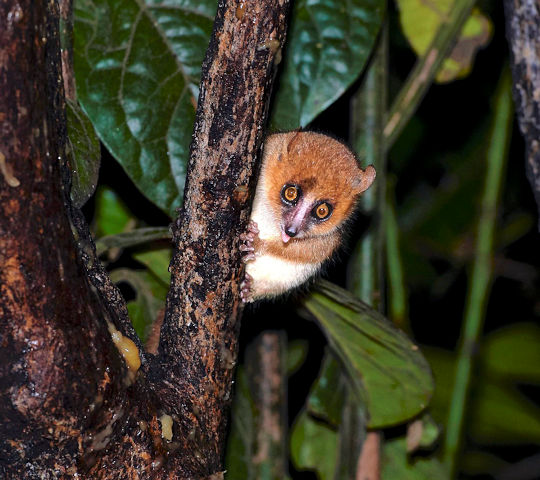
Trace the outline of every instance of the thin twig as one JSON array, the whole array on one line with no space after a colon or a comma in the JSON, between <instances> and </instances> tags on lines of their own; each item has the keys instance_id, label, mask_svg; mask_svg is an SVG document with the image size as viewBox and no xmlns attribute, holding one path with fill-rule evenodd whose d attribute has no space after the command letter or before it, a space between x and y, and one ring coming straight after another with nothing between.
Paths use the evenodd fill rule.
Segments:
<instances>
[{"instance_id":1,"label":"thin twig","mask_svg":"<svg viewBox=\"0 0 540 480\"><path fill-rule=\"evenodd\" d=\"M417 62L404 85L398 94L387 116L384 131L386 149L389 150L418 107L426 92L431 85L435 76L454 44L465 22L468 18L474 4L476 0L457 0L450 10L447 20L441 22L438 30L429 47L421 58Z\"/></svg>"},{"instance_id":2,"label":"thin twig","mask_svg":"<svg viewBox=\"0 0 540 480\"><path fill-rule=\"evenodd\" d=\"M454 477L461 444L462 433L466 411L466 402L471 381L475 354L483 325L486 304L489 294L492 277L493 247L498 202L507 154L507 149L511 132L512 112L512 102L510 92L510 78L506 72L500 80L496 96L497 100L487 159L487 170L477 230L475 254L464 318L464 327L459 352L446 436L444 458L450 470L450 478Z\"/></svg>"},{"instance_id":3,"label":"thin twig","mask_svg":"<svg viewBox=\"0 0 540 480\"><path fill-rule=\"evenodd\" d=\"M377 49L366 74L365 79L358 92L353 99L352 108L352 141L355 149L367 164L373 164L377 172L377 178L374 184L363 196L361 202L362 211L372 218L370 228L357 247L351 260L349 274L349 287L360 299L381 309L383 308L383 254L385 193L386 159L383 132L383 122L386 109L387 75L388 49L387 26L383 25ZM380 476L380 432L370 432L365 439L356 466L355 479L379 480Z\"/></svg>"}]
</instances>

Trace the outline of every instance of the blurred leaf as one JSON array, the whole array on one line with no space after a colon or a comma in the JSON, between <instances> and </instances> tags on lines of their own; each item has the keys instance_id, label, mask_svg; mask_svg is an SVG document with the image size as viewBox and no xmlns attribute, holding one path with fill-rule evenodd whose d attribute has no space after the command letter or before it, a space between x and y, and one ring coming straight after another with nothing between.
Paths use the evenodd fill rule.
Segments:
<instances>
[{"instance_id":1,"label":"blurred leaf","mask_svg":"<svg viewBox=\"0 0 540 480\"><path fill-rule=\"evenodd\" d=\"M341 365L331 351L327 349L323 361L320 374L312 386L307 401L306 412L313 421L319 422L332 431L338 431L338 438L337 443L334 447L332 465L335 465L332 479L340 480L347 478L355 478L357 462L364 439L365 425L365 404L358 402L358 396L351 393L351 383ZM307 467L316 469L322 475L328 472L328 466L325 461L317 463L310 463Z\"/></svg>"},{"instance_id":2,"label":"blurred leaf","mask_svg":"<svg viewBox=\"0 0 540 480\"><path fill-rule=\"evenodd\" d=\"M296 420L291 433L291 457L295 467L299 470L313 470L317 471L319 480L333 480L335 468L336 470L338 433L325 424L314 419L303 410Z\"/></svg>"},{"instance_id":3,"label":"blurred leaf","mask_svg":"<svg viewBox=\"0 0 540 480\"><path fill-rule=\"evenodd\" d=\"M135 253L134 252L133 257L144 265L168 288L170 281L169 265L172 257L172 247L164 247Z\"/></svg>"},{"instance_id":4,"label":"blurred leaf","mask_svg":"<svg viewBox=\"0 0 540 480\"><path fill-rule=\"evenodd\" d=\"M341 421L339 427L339 433L338 442L336 446L338 450L337 463L334 480L357 480L358 460L361 454L363 445L366 438L366 413L364 404L359 404L356 397L352 392L350 387L348 390L342 413Z\"/></svg>"},{"instance_id":5,"label":"blurred leaf","mask_svg":"<svg viewBox=\"0 0 540 480\"><path fill-rule=\"evenodd\" d=\"M144 228L141 228L113 235L102 237L96 240L96 246L98 255L99 255L112 248L125 248L151 242L152 241L166 239L170 239L171 235L168 227L148 227Z\"/></svg>"},{"instance_id":6,"label":"blurred leaf","mask_svg":"<svg viewBox=\"0 0 540 480\"><path fill-rule=\"evenodd\" d=\"M307 356L309 345L307 341L303 340L296 340L288 343L287 351L286 366L287 375L290 376L297 372L304 362Z\"/></svg>"},{"instance_id":7,"label":"blurred leaf","mask_svg":"<svg viewBox=\"0 0 540 480\"><path fill-rule=\"evenodd\" d=\"M225 478L232 480L242 479L249 480L254 479L253 451L256 434L254 420L255 405L248 385L244 369L239 367L236 374L236 386L231 415L231 430L228 439L225 462L226 468L226 473Z\"/></svg>"},{"instance_id":8,"label":"blurred leaf","mask_svg":"<svg viewBox=\"0 0 540 480\"><path fill-rule=\"evenodd\" d=\"M420 447L425 448L431 448L439 438L441 431L438 424L437 424L429 413L425 413L427 414L422 415L421 419L423 426L422 436L420 440Z\"/></svg>"},{"instance_id":9,"label":"blurred leaf","mask_svg":"<svg viewBox=\"0 0 540 480\"><path fill-rule=\"evenodd\" d=\"M165 300L168 288L158 281L154 275L147 271L140 271L123 268L114 270L110 274L112 282L118 283L121 282L126 282L133 288L136 293L136 299L132 301L128 302L127 306L131 321L137 333L143 342L146 340L148 329L157 317L159 312L165 308Z\"/></svg>"},{"instance_id":10,"label":"blurred leaf","mask_svg":"<svg viewBox=\"0 0 540 480\"><path fill-rule=\"evenodd\" d=\"M475 397L473 407L476 417L471 424L471 435L477 442L489 445L494 444L508 445L512 444L531 443L540 444L540 408L514 389L493 383L481 382L474 393Z\"/></svg>"},{"instance_id":11,"label":"blurred leaf","mask_svg":"<svg viewBox=\"0 0 540 480\"><path fill-rule=\"evenodd\" d=\"M466 76L470 73L475 56L478 50L486 46L491 39L493 27L491 21L481 13L479 9L473 9L470 17L464 26L459 39L437 74L436 81L443 83L449 82Z\"/></svg>"},{"instance_id":12,"label":"blurred leaf","mask_svg":"<svg viewBox=\"0 0 540 480\"><path fill-rule=\"evenodd\" d=\"M445 468L437 458L433 457L417 457L408 455L406 449L406 440L402 437L385 441L382 454L381 463L382 470L381 475L382 480L448 480L449 474Z\"/></svg>"},{"instance_id":13,"label":"blurred leaf","mask_svg":"<svg viewBox=\"0 0 540 480\"><path fill-rule=\"evenodd\" d=\"M75 29L74 62L79 99L104 144L123 167L140 190L151 200L171 216L175 215L175 208L180 206L189 147L194 119L201 64L208 44L216 7L216 0L140 0L78 0L75 4Z\"/></svg>"},{"instance_id":14,"label":"blurred leaf","mask_svg":"<svg viewBox=\"0 0 540 480\"><path fill-rule=\"evenodd\" d=\"M66 99L66 112L67 118L68 140L71 152L71 158L70 163L72 174L71 198L75 206L78 208L82 207L95 191L98 179L100 164L100 143L93 126L91 122L76 102Z\"/></svg>"},{"instance_id":15,"label":"blurred leaf","mask_svg":"<svg viewBox=\"0 0 540 480\"><path fill-rule=\"evenodd\" d=\"M489 334L486 338L482 348L482 354L481 358L486 371L490 374L496 375L515 382L540 384L540 327L533 323L520 323L507 326Z\"/></svg>"},{"instance_id":16,"label":"blurred leaf","mask_svg":"<svg viewBox=\"0 0 540 480\"><path fill-rule=\"evenodd\" d=\"M533 443L540 444L540 408L510 386L497 383L484 372L479 372L474 379L468 407L468 420L466 424L467 433L478 443L489 444L512 444ZM430 410L436 420L442 423L446 422L451 394L455 360L455 354L441 350L423 347L423 351L429 361L435 376L436 387Z\"/></svg>"},{"instance_id":17,"label":"blurred leaf","mask_svg":"<svg viewBox=\"0 0 540 480\"><path fill-rule=\"evenodd\" d=\"M429 367L419 350L409 339L376 311L354 297L348 292L328 282L321 281L318 286L318 291L312 293L306 298L305 306L316 318L327 335L330 345L345 367L352 381L361 403L364 388L369 416L369 428L377 428L402 423L424 410L429 402L434 387Z\"/></svg>"},{"instance_id":18,"label":"blurred leaf","mask_svg":"<svg viewBox=\"0 0 540 480\"><path fill-rule=\"evenodd\" d=\"M535 220L531 214L527 212L514 212L508 216L510 217L504 219L505 223L497 233L496 242L497 250L501 250L505 247L521 238L531 230L535 224Z\"/></svg>"},{"instance_id":19,"label":"blurred leaf","mask_svg":"<svg viewBox=\"0 0 540 480\"><path fill-rule=\"evenodd\" d=\"M276 94L271 123L274 130L294 129L300 126L304 127L343 94L361 73L370 54L379 30L384 12L384 0L352 0L346 3L335 2L334 0L299 0L294 2L290 30L285 53L283 72L279 78L279 88Z\"/></svg>"},{"instance_id":20,"label":"blurred leaf","mask_svg":"<svg viewBox=\"0 0 540 480\"><path fill-rule=\"evenodd\" d=\"M257 407L244 367L237 368L235 394L233 402L231 420L231 429L228 439L225 462L226 468L225 478L232 480L266 480L277 479L275 469L282 471L275 466L276 456L283 455L283 447L279 448L280 452L276 451L267 452L267 459L256 458L255 450L260 439L260 427L257 427L258 422L264 422L264 416ZM279 478L285 480L290 478L281 474ZM279 444L281 439L274 439ZM271 436L270 432L265 432Z\"/></svg>"},{"instance_id":21,"label":"blurred leaf","mask_svg":"<svg viewBox=\"0 0 540 480\"><path fill-rule=\"evenodd\" d=\"M421 417L414 420L408 424L407 428L406 441L407 453L411 454L418 451L420 449L427 449L432 448L436 441L438 440L440 433L439 427L432 418L429 413L425 412Z\"/></svg>"},{"instance_id":22,"label":"blurred leaf","mask_svg":"<svg viewBox=\"0 0 540 480\"><path fill-rule=\"evenodd\" d=\"M418 56L425 54L435 35L441 23L448 21L448 15L456 0L432 0L428 2L421 0L397 0L400 12L400 20L403 31ZM487 44L491 36L492 27L491 23L478 9L474 9L464 26L457 42L449 56L443 64L436 77L437 82L449 82L465 76L470 72L472 63L477 50Z\"/></svg>"},{"instance_id":23,"label":"blurred leaf","mask_svg":"<svg viewBox=\"0 0 540 480\"><path fill-rule=\"evenodd\" d=\"M340 364L331 353L327 351L324 358L320 373L310 392L307 403L307 410L315 417L323 420L332 426L337 429L340 423L343 409L347 393L347 388Z\"/></svg>"},{"instance_id":24,"label":"blurred leaf","mask_svg":"<svg viewBox=\"0 0 540 480\"><path fill-rule=\"evenodd\" d=\"M499 473L510 464L501 458L493 454L478 450L474 450L469 447L463 453L460 463L460 470L465 474L472 477L473 476L491 474L490 478L496 478L495 475Z\"/></svg>"},{"instance_id":25,"label":"blurred leaf","mask_svg":"<svg viewBox=\"0 0 540 480\"><path fill-rule=\"evenodd\" d=\"M103 237L120 233L124 231L133 218L131 212L125 205L116 192L106 187L101 187L97 189L96 200L96 209L93 223L96 237Z\"/></svg>"},{"instance_id":26,"label":"blurred leaf","mask_svg":"<svg viewBox=\"0 0 540 480\"><path fill-rule=\"evenodd\" d=\"M471 205L477 205L480 192L478 185L482 183L483 164L477 160L485 156L485 139L488 133L482 125L477 131L471 133L469 141L458 153L454 152L439 157L437 167L445 173L436 185L428 185L424 181L415 187L400 204L396 213L399 226L401 251L404 270L409 288L420 286L428 288L435 294L444 293L460 268L472 255L472 241L477 212ZM442 259L449 264L448 270L442 274L440 268L435 269L432 262L435 259Z\"/></svg>"}]
</instances>

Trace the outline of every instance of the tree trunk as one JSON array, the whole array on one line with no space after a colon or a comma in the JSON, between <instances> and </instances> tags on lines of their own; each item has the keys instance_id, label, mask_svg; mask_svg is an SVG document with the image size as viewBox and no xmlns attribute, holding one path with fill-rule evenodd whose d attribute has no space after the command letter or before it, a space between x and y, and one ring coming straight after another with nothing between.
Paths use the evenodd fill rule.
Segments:
<instances>
[{"instance_id":1,"label":"tree trunk","mask_svg":"<svg viewBox=\"0 0 540 480\"><path fill-rule=\"evenodd\" d=\"M58 38L58 12L54 2L24 0L0 3L0 428L0 477L5 478L52 478L54 472L70 476L84 453L92 449L92 435L109 421L116 404L125 369L110 339L98 297L93 294L83 272L65 205L68 192L63 182L66 130ZM98 409L98 402L108 406Z\"/></svg>"},{"instance_id":2,"label":"tree trunk","mask_svg":"<svg viewBox=\"0 0 540 480\"><path fill-rule=\"evenodd\" d=\"M145 353L129 322L124 302L99 262L83 216L69 202L69 170L65 162L66 129L58 31L59 15L57 2L20 0L0 2L0 477L8 479L37 478L222 478L226 423L238 340L239 318L238 282L242 276L238 235L246 226L271 86L285 36L288 0L270 0L265 2L221 1L204 67L195 132L187 178L184 210L175 224L171 287L157 356Z\"/></svg>"},{"instance_id":3,"label":"tree trunk","mask_svg":"<svg viewBox=\"0 0 540 480\"><path fill-rule=\"evenodd\" d=\"M536 0L504 0L506 23L506 34L509 42L513 82L513 94L520 130L525 140L526 150L526 169L528 178L533 190L538 208L540 209L540 6Z\"/></svg>"}]
</instances>

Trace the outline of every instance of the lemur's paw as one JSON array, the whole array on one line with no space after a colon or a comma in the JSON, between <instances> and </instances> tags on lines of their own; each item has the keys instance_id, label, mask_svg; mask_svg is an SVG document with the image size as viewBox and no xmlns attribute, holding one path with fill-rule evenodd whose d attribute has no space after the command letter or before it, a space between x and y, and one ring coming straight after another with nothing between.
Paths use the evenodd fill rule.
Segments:
<instances>
[{"instance_id":1,"label":"lemur's paw","mask_svg":"<svg viewBox=\"0 0 540 480\"><path fill-rule=\"evenodd\" d=\"M240 296L243 303L249 303L253 301L252 294L252 278L249 274L245 273L244 280L241 282L240 287Z\"/></svg>"},{"instance_id":2,"label":"lemur's paw","mask_svg":"<svg viewBox=\"0 0 540 480\"><path fill-rule=\"evenodd\" d=\"M247 252L243 255L242 260L246 263L255 259L254 248L253 244L258 235L259 230L255 221L251 220L250 221L246 232L240 235L240 239L242 242L239 249L243 252Z\"/></svg>"}]
</instances>

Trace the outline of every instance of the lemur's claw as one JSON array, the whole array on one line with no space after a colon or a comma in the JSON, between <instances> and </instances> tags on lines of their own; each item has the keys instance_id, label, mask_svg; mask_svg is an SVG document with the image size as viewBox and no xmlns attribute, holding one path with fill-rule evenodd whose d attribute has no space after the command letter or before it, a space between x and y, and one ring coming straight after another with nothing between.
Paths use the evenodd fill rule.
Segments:
<instances>
[{"instance_id":1,"label":"lemur's claw","mask_svg":"<svg viewBox=\"0 0 540 480\"><path fill-rule=\"evenodd\" d=\"M254 251L255 249L253 243L257 236L259 232L257 225L253 220L250 220L247 231L239 236L242 243L239 248L243 252L248 252L242 258L245 263L255 259Z\"/></svg>"},{"instance_id":2,"label":"lemur's claw","mask_svg":"<svg viewBox=\"0 0 540 480\"><path fill-rule=\"evenodd\" d=\"M246 232L240 235L240 238L243 243L239 247L241 252L246 252L242 257L242 261L245 263L255 260L256 256L254 252L255 248L253 244L259 233L258 225L251 219ZM252 294L252 278L249 274L245 273L244 278L240 286L240 296L243 303L248 303L253 301Z\"/></svg>"},{"instance_id":3,"label":"lemur's claw","mask_svg":"<svg viewBox=\"0 0 540 480\"><path fill-rule=\"evenodd\" d=\"M243 303L248 303L252 301L251 292L252 277L248 274L246 273L244 277L244 279L240 285L240 296Z\"/></svg>"}]
</instances>

